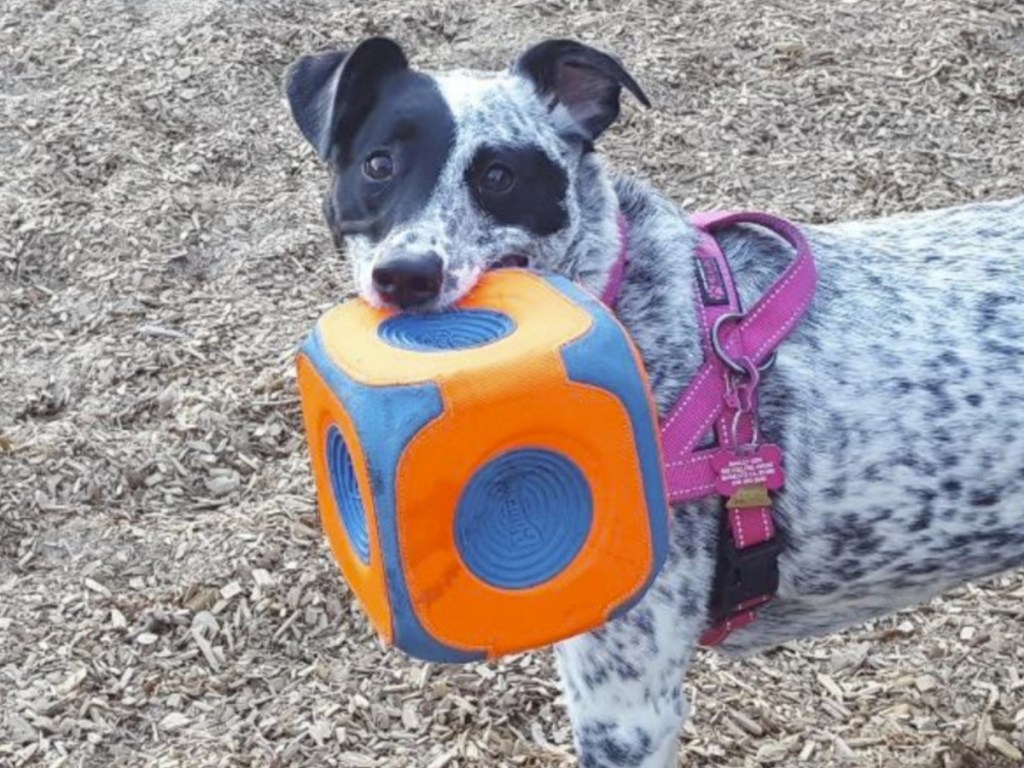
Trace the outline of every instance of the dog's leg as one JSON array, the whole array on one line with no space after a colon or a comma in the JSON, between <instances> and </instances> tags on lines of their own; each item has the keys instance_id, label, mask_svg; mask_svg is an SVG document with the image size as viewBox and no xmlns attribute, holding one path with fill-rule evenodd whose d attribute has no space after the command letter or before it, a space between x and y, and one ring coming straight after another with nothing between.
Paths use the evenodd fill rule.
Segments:
<instances>
[{"instance_id":1,"label":"dog's leg","mask_svg":"<svg viewBox=\"0 0 1024 768\"><path fill-rule=\"evenodd\" d=\"M622 617L593 632L556 645L556 657L582 768L675 768L678 732L689 709L681 685L704 624L712 573L715 527L715 511L693 506L677 512L671 528L671 542L667 562L644 599Z\"/></svg>"}]
</instances>

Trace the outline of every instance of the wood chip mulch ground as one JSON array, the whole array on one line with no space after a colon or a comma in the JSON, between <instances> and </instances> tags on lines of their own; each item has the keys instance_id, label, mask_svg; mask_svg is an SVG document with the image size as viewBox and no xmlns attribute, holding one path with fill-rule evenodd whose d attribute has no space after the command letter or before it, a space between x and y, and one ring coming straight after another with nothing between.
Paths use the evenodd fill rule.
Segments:
<instances>
[{"instance_id":1,"label":"wood chip mulch ground","mask_svg":"<svg viewBox=\"0 0 1024 768\"><path fill-rule=\"evenodd\" d=\"M567 721L547 652L454 669L419 664L380 648L331 562L318 528L296 397L292 353L317 315L350 292L345 263L333 252L318 210L324 174L289 122L278 95L281 69L299 53L383 32L399 38L421 66L502 66L527 42L553 35L578 37L619 52L656 102L651 112L630 105L602 145L612 163L650 178L688 208L755 206L813 222L869 216L1024 194L1024 4L1016 0L574 0L314 2L310 0L4 0L0 19L0 766L337 766L353 768L571 765ZM793 644L742 662L703 652L687 685L696 713L684 732L681 766L839 765L995 768L1024 765L1024 574L1013 573L835 637Z\"/></svg>"}]
</instances>

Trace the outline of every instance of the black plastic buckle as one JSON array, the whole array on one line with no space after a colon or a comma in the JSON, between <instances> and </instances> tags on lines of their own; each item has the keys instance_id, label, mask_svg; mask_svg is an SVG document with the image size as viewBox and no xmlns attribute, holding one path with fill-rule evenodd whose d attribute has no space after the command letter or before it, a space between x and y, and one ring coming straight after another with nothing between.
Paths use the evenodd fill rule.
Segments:
<instances>
[{"instance_id":1,"label":"black plastic buckle","mask_svg":"<svg viewBox=\"0 0 1024 768\"><path fill-rule=\"evenodd\" d=\"M727 514L723 514L719 542L715 581L711 602L711 613L713 620L718 621L733 615L741 604L756 598L776 595L779 585L778 556L783 548L778 534L771 539L741 550L735 546Z\"/></svg>"}]
</instances>

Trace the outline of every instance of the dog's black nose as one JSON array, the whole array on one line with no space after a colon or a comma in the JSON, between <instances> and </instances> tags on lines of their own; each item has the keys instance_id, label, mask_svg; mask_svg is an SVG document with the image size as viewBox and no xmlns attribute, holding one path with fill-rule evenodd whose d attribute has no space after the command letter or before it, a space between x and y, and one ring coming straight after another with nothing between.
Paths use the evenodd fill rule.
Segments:
<instances>
[{"instance_id":1,"label":"dog's black nose","mask_svg":"<svg viewBox=\"0 0 1024 768\"><path fill-rule=\"evenodd\" d=\"M423 305L438 297L443 279L443 264L441 259L435 252L411 256L405 255L390 257L374 268L372 275L373 285L384 301L401 309L408 309Z\"/></svg>"}]
</instances>

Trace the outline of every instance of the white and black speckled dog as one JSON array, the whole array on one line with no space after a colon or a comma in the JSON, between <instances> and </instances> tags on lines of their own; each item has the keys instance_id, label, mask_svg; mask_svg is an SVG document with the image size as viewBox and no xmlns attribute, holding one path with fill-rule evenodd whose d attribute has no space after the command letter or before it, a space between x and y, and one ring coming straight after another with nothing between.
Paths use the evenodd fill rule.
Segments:
<instances>
[{"instance_id":1,"label":"white and black speckled dog","mask_svg":"<svg viewBox=\"0 0 1024 768\"><path fill-rule=\"evenodd\" d=\"M786 451L788 483L776 506L783 543L779 596L721 647L728 652L744 652L834 630L929 598L954 585L1024 564L1024 199L873 221L805 228L821 272L815 303L762 385L763 430ZM661 411L668 409L701 362L691 255L697 237L684 212L642 184L610 174L593 150L593 142L617 117L622 86L646 104L642 91L615 59L578 43L552 40L528 49L507 72L414 72L396 43L372 38L350 51L303 57L288 70L285 89L297 125L329 167L331 181L323 210L337 241L346 245L359 291L368 301L417 310L443 308L462 296L488 267L521 263L567 275L599 293L619 252L618 214L628 217L631 261L616 309L643 354ZM721 501L716 498L675 510L668 563L643 601L623 618L556 648L581 765L662 768L676 764L678 730L687 708L680 685L708 616ZM738 226L720 238L748 307L791 259L789 248L763 231Z\"/></svg>"}]
</instances>

